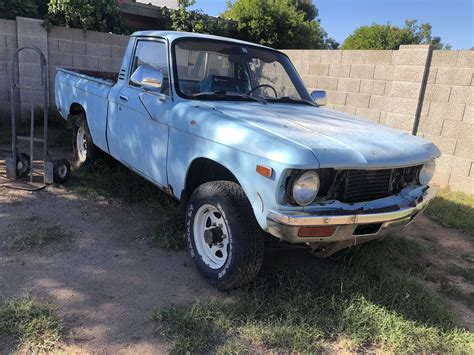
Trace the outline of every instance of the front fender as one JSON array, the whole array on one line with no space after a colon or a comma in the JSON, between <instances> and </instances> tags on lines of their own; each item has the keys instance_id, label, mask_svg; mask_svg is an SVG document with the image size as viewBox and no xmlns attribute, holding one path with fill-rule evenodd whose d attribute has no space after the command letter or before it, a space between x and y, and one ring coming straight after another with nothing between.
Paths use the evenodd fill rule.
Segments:
<instances>
[{"instance_id":1,"label":"front fender","mask_svg":"<svg viewBox=\"0 0 474 355\"><path fill-rule=\"evenodd\" d=\"M251 204L256 218L262 229L267 230L267 212L278 205L278 196L281 177L287 167L286 164L279 163L220 144L176 129L170 129L170 142L176 142L169 145L168 158L168 181L177 198L181 198L181 194L185 187L185 183L188 170L194 160L200 158L204 158L212 160L231 171L243 189ZM255 172L257 163L273 168L273 174L270 179Z\"/></svg>"}]
</instances>

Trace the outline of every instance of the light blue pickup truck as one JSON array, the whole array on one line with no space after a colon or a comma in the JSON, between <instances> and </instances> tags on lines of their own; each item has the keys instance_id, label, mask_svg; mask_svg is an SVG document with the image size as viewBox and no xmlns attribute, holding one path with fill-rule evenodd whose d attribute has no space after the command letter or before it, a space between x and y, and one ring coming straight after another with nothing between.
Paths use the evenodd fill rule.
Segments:
<instances>
[{"instance_id":1,"label":"light blue pickup truck","mask_svg":"<svg viewBox=\"0 0 474 355\"><path fill-rule=\"evenodd\" d=\"M88 163L102 150L186 205L185 220L188 248L198 268L206 279L222 290L237 287L254 279L262 264L265 236L271 235L285 242L305 244L317 256L328 256L346 247L378 238L406 225L424 208L435 193L429 183L435 172L435 159L441 155L432 142L346 114L323 108L326 94L322 91L308 92L288 57L279 51L259 45L221 37L177 32L147 31L132 34L118 74L59 69L55 81L55 100L62 117L74 123L74 154L78 164Z\"/></svg>"}]
</instances>

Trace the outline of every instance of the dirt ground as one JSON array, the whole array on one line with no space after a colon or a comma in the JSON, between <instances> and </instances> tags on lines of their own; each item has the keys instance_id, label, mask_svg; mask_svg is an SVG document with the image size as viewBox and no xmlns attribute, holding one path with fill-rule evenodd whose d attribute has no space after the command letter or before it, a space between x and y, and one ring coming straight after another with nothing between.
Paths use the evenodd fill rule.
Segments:
<instances>
[{"instance_id":1,"label":"dirt ground","mask_svg":"<svg viewBox=\"0 0 474 355\"><path fill-rule=\"evenodd\" d=\"M192 266L192 261L186 252L169 252L150 247L145 240L147 235L159 216L154 216L146 210L97 200L86 199L65 190L51 187L44 191L30 192L0 189L0 301L15 296L27 294L51 301L65 320L71 331L70 341L73 346L66 349L113 353L120 352L141 353L166 351L166 346L153 336L153 328L147 318L153 307L176 303L185 303L219 297L219 293L205 283ZM34 230L60 225L66 236L43 247L19 252L7 247L11 238Z\"/></svg>"},{"instance_id":2,"label":"dirt ground","mask_svg":"<svg viewBox=\"0 0 474 355\"><path fill-rule=\"evenodd\" d=\"M140 353L168 352L167 341L156 336L148 315L154 307L175 304L182 304L228 297L211 287L200 277L186 252L166 251L150 247L147 238L161 216L143 206L123 204L98 198L89 198L66 189L52 186L41 191L31 192L8 189L0 186L0 303L10 297L28 294L51 302L65 321L69 334L65 350L73 352ZM473 267L472 259L460 256L473 251L472 239L461 233L438 226L422 215L418 220L406 229L406 235L424 241L430 251L428 260L441 275L453 264L468 269ZM30 232L59 225L66 235L48 244L20 251L10 247L12 239ZM460 302L450 301L455 310L472 331L474 331L474 315L472 310ZM287 257L295 258L299 262L309 261L322 266L332 261L313 261L309 254L301 250L285 252ZM472 295L474 291L473 285L453 276L443 276L460 285ZM435 279L426 281L429 286L438 292L440 280ZM270 254L265 260L265 267L270 267L277 256ZM12 345L0 339L0 349L9 349Z\"/></svg>"}]
</instances>

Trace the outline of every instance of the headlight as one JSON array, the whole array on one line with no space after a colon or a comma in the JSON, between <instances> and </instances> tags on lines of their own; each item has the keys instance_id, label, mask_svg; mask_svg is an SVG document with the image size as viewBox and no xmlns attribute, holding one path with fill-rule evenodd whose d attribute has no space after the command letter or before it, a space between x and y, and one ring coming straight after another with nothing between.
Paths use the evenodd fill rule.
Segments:
<instances>
[{"instance_id":1,"label":"headlight","mask_svg":"<svg viewBox=\"0 0 474 355\"><path fill-rule=\"evenodd\" d=\"M418 180L420 184L424 185L428 185L435 173L436 167L434 160L431 161L423 165L419 172L418 176Z\"/></svg>"},{"instance_id":2,"label":"headlight","mask_svg":"<svg viewBox=\"0 0 474 355\"><path fill-rule=\"evenodd\" d=\"M320 179L318 174L314 171L306 171L297 177L293 184L292 189L292 196L296 203L302 206L305 206L311 204L317 196L320 186Z\"/></svg>"}]
</instances>

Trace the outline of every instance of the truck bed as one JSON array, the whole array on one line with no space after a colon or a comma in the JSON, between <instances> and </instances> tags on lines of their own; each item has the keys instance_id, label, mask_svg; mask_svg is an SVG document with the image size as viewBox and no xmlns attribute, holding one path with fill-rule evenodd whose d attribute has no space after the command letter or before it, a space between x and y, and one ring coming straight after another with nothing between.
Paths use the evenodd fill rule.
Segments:
<instances>
[{"instance_id":1,"label":"truck bed","mask_svg":"<svg viewBox=\"0 0 474 355\"><path fill-rule=\"evenodd\" d=\"M104 151L108 151L106 136L107 119L108 111L108 96L110 91L117 81L117 73L83 70L74 69L58 68L55 80L55 97L56 105L61 115L65 119L69 118L71 107L76 106L82 107L88 119L88 123L94 144Z\"/></svg>"},{"instance_id":2,"label":"truck bed","mask_svg":"<svg viewBox=\"0 0 474 355\"><path fill-rule=\"evenodd\" d=\"M119 73L111 72L96 71L68 68L59 68L58 71L63 71L74 75L74 74L85 79L98 81L102 82L106 81L108 85L113 85L117 82L118 74Z\"/></svg>"}]
</instances>

